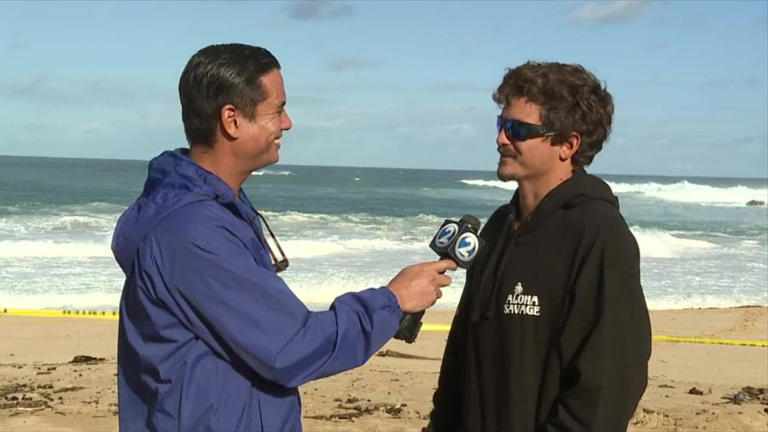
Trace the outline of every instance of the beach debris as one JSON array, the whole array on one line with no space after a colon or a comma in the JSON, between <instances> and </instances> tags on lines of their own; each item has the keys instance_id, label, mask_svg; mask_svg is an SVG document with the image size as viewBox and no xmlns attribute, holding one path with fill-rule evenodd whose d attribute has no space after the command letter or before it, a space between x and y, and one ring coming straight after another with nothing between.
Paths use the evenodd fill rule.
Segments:
<instances>
[{"instance_id":1,"label":"beach debris","mask_svg":"<svg viewBox=\"0 0 768 432\"><path fill-rule=\"evenodd\" d=\"M59 393L70 392L79 391L85 389L85 387L76 386L72 386L70 387L65 387L54 390L53 389L53 393Z\"/></svg>"},{"instance_id":2,"label":"beach debris","mask_svg":"<svg viewBox=\"0 0 768 432\"><path fill-rule=\"evenodd\" d=\"M688 394L697 395L703 395L704 393L703 391L695 387L692 387L692 388L688 390Z\"/></svg>"},{"instance_id":3,"label":"beach debris","mask_svg":"<svg viewBox=\"0 0 768 432\"><path fill-rule=\"evenodd\" d=\"M667 388L672 389L670 388L675 388L677 387L667 384L661 384L657 387L662 388Z\"/></svg>"},{"instance_id":4,"label":"beach debris","mask_svg":"<svg viewBox=\"0 0 768 432\"><path fill-rule=\"evenodd\" d=\"M342 403L337 404L336 408L344 410L346 412L338 412L329 414L305 415L304 418L330 421L331 420L347 420L354 421L354 419L365 415L372 415L376 412L382 412L396 418L402 418L407 412L404 408L408 406L405 402L397 404L382 402L375 403L356 403L353 405ZM348 398L348 400L354 399L356 402L361 400L354 398Z\"/></svg>"},{"instance_id":5,"label":"beach debris","mask_svg":"<svg viewBox=\"0 0 768 432\"><path fill-rule=\"evenodd\" d=\"M734 404L739 405L751 402L757 402L764 405L768 405L768 388L765 388L746 386L734 393L723 396L722 398Z\"/></svg>"},{"instance_id":6,"label":"beach debris","mask_svg":"<svg viewBox=\"0 0 768 432\"><path fill-rule=\"evenodd\" d=\"M22 400L20 401L16 401L9 403L0 403L0 409L9 409L13 408L19 410L37 410L46 408L51 407L46 400Z\"/></svg>"},{"instance_id":7,"label":"beach debris","mask_svg":"<svg viewBox=\"0 0 768 432\"><path fill-rule=\"evenodd\" d=\"M94 364L102 362L106 360L105 358L88 356L89 355L77 355L68 363L73 364Z\"/></svg>"},{"instance_id":8,"label":"beach debris","mask_svg":"<svg viewBox=\"0 0 768 432\"><path fill-rule=\"evenodd\" d=\"M394 417L401 417L403 413L405 405L407 404L397 404L399 405L390 406L386 406L384 409L385 412L390 415Z\"/></svg>"},{"instance_id":9,"label":"beach debris","mask_svg":"<svg viewBox=\"0 0 768 432\"><path fill-rule=\"evenodd\" d=\"M9 385L0 386L0 397L5 401L0 403L0 409L14 409L18 411L36 411L42 409L49 408L48 400L44 399L34 392L34 387L27 384L13 384Z\"/></svg>"},{"instance_id":10,"label":"beach debris","mask_svg":"<svg viewBox=\"0 0 768 432\"><path fill-rule=\"evenodd\" d=\"M8 385L0 386L0 398L4 398L8 400L8 396L17 393L23 393L29 390L29 386L26 384L12 384ZM13 397L15 396L10 396Z\"/></svg>"},{"instance_id":11,"label":"beach debris","mask_svg":"<svg viewBox=\"0 0 768 432\"><path fill-rule=\"evenodd\" d=\"M423 356L404 353L392 350L387 349L382 351L377 352L376 357L389 357L406 359L429 360L441 360L440 358Z\"/></svg>"}]
</instances>

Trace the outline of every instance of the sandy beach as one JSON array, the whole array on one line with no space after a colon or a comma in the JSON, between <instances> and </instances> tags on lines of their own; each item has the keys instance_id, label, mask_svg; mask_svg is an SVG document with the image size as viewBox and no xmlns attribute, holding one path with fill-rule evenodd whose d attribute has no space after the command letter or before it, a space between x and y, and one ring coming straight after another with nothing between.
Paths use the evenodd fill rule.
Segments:
<instances>
[{"instance_id":1,"label":"sandy beach","mask_svg":"<svg viewBox=\"0 0 768 432\"><path fill-rule=\"evenodd\" d=\"M12 316L0 314L0 431L117 431L116 376L116 346L117 320ZM758 394L768 386L768 348L734 345L680 343L657 341L653 345L648 388L630 424L629 431L768 431L768 394ZM310 431L417 431L426 424L447 332L421 332L415 345L392 340L365 365L359 369L310 383L302 387L304 429ZM654 335L717 339L768 340L768 307L745 308L662 311L651 312ZM429 311L424 320L428 322L449 323L453 313L444 311Z\"/></svg>"}]
</instances>

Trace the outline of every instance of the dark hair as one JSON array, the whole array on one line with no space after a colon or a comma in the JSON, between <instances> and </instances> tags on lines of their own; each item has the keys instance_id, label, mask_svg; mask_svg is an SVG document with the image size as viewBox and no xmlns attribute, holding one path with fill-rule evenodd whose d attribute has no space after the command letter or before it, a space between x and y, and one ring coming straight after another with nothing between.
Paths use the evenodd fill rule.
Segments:
<instances>
[{"instance_id":1,"label":"dark hair","mask_svg":"<svg viewBox=\"0 0 768 432\"><path fill-rule=\"evenodd\" d=\"M280 70L280 65L276 58L265 48L240 44L221 44L206 47L200 50L190 58L181 75L179 83L179 93L182 111L182 119L187 140L190 145L212 146L221 108L228 103L240 109L248 119L254 119L257 105L266 99L267 95L260 78L272 70Z\"/></svg>"},{"instance_id":2,"label":"dark hair","mask_svg":"<svg viewBox=\"0 0 768 432\"><path fill-rule=\"evenodd\" d=\"M510 104L513 98L524 98L540 107L542 124L556 132L551 139L553 145L561 143L568 139L572 132L581 134L581 146L572 158L572 164L576 167L588 166L595 156L602 148L610 133L614 108L612 97L605 86L591 73L580 65L530 61L513 69L508 69L501 83L493 94L493 100L501 106Z\"/></svg>"}]
</instances>

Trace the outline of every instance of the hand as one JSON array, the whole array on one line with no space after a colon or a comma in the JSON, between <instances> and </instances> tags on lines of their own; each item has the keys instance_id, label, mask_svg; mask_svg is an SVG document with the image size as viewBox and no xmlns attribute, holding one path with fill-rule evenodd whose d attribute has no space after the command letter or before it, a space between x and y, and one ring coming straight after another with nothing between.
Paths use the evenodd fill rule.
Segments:
<instances>
[{"instance_id":1,"label":"hand","mask_svg":"<svg viewBox=\"0 0 768 432\"><path fill-rule=\"evenodd\" d=\"M402 311L406 313L420 312L433 305L442 295L440 288L451 284L451 278L443 273L447 270L454 270L458 267L455 262L449 259L412 265L401 270L389 283L388 287L395 295Z\"/></svg>"}]
</instances>

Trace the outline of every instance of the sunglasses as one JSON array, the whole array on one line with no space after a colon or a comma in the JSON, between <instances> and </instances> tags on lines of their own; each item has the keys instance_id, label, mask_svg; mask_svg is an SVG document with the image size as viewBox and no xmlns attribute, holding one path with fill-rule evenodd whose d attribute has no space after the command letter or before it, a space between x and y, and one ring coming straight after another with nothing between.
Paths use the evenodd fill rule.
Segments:
<instances>
[{"instance_id":1,"label":"sunglasses","mask_svg":"<svg viewBox=\"0 0 768 432\"><path fill-rule=\"evenodd\" d=\"M555 135L555 132L543 126L512 119L504 119L500 114L497 118L497 133L504 129L506 138L510 141L523 141L534 138L551 136Z\"/></svg>"},{"instance_id":2,"label":"sunglasses","mask_svg":"<svg viewBox=\"0 0 768 432\"><path fill-rule=\"evenodd\" d=\"M278 260L270 245L263 236L263 233L257 229L262 241L266 246L272 261L276 273L280 273L288 268L289 262L274 233L271 229L263 215L259 212L254 210L255 212L263 223L270 235L272 240L276 246L282 258ZM251 221L255 224L255 220L251 217Z\"/></svg>"}]
</instances>

